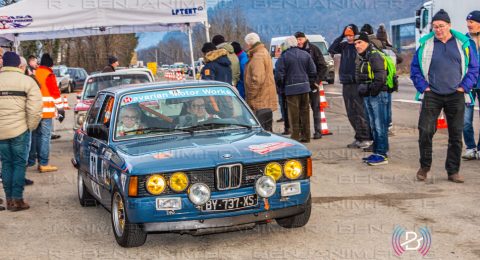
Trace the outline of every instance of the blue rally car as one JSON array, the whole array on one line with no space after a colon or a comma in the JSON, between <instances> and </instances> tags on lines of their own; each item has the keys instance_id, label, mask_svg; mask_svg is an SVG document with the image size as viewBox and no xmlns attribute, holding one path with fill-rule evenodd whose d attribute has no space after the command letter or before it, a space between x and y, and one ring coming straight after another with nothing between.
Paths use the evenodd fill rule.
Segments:
<instances>
[{"instance_id":1,"label":"blue rally car","mask_svg":"<svg viewBox=\"0 0 480 260\"><path fill-rule=\"evenodd\" d=\"M83 126L75 132L73 165L78 169L78 195L81 206L93 206L100 203L111 212L112 226L117 243L125 248L143 245L149 232L170 232L187 233L195 235L246 229L275 220L281 226L287 228L301 227L307 224L311 213L310 178L312 174L311 153L301 143L264 131L250 109L229 84L211 81L172 82L111 88L99 92L85 119Z\"/></svg>"}]
</instances>

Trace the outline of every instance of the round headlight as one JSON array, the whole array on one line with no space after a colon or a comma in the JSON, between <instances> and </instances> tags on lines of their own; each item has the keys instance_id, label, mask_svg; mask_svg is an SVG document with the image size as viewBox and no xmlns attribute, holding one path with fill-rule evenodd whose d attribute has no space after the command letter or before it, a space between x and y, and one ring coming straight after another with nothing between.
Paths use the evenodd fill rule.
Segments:
<instances>
[{"instance_id":1,"label":"round headlight","mask_svg":"<svg viewBox=\"0 0 480 260\"><path fill-rule=\"evenodd\" d=\"M268 164L267 165L265 168L265 174L266 176L270 176L276 181L278 181L282 176L282 167L279 163L273 162Z\"/></svg>"},{"instance_id":2,"label":"round headlight","mask_svg":"<svg viewBox=\"0 0 480 260\"><path fill-rule=\"evenodd\" d=\"M149 193L153 195L158 195L162 193L165 190L166 186L166 181L164 177L162 175L154 174L149 177L146 182L146 188Z\"/></svg>"},{"instance_id":3,"label":"round headlight","mask_svg":"<svg viewBox=\"0 0 480 260\"><path fill-rule=\"evenodd\" d=\"M256 191L259 196L264 198L268 198L274 195L276 190L276 183L272 176L262 176L257 180L255 185Z\"/></svg>"},{"instance_id":4,"label":"round headlight","mask_svg":"<svg viewBox=\"0 0 480 260\"><path fill-rule=\"evenodd\" d=\"M285 175L287 178L292 180L297 179L302 175L303 171L303 167L301 163L299 161L295 160L290 160L285 163L284 168Z\"/></svg>"},{"instance_id":5,"label":"round headlight","mask_svg":"<svg viewBox=\"0 0 480 260\"><path fill-rule=\"evenodd\" d=\"M169 185L172 190L176 192L181 192L185 190L188 186L189 185L189 181L188 177L185 173L181 172L177 172L172 175L171 176L169 180Z\"/></svg>"},{"instance_id":6,"label":"round headlight","mask_svg":"<svg viewBox=\"0 0 480 260\"><path fill-rule=\"evenodd\" d=\"M191 202L194 204L199 206L204 204L208 202L210 198L211 193L209 188L206 184L200 183L196 183L192 185L191 185L188 191L188 196Z\"/></svg>"}]
</instances>

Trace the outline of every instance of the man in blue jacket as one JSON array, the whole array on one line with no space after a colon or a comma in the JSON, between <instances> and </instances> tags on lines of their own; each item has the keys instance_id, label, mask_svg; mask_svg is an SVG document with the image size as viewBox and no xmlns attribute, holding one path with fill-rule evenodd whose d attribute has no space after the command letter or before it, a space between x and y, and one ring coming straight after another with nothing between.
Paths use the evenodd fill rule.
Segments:
<instances>
[{"instance_id":1,"label":"man in blue jacket","mask_svg":"<svg viewBox=\"0 0 480 260\"><path fill-rule=\"evenodd\" d=\"M236 42L232 42L231 44L234 49L234 51L237 56L239 60L240 66L240 78L236 86L237 89L242 98L245 99L244 75L244 72L245 66L248 61L248 56L241 46L240 43Z\"/></svg>"},{"instance_id":2,"label":"man in blue jacket","mask_svg":"<svg viewBox=\"0 0 480 260\"><path fill-rule=\"evenodd\" d=\"M288 111L288 116L292 132L291 138L295 140L307 143L310 141L309 97L310 89L310 83L309 78L317 76L316 67L310 55L306 52L297 47L297 40L293 35L285 40L285 47L287 48L281 55L276 64L275 75L275 81L278 88L287 97Z\"/></svg>"},{"instance_id":3,"label":"man in blue jacket","mask_svg":"<svg viewBox=\"0 0 480 260\"><path fill-rule=\"evenodd\" d=\"M420 39L420 45L412 61L411 68L411 79L419 92L424 94L418 126L419 131L420 167L417 173L417 179L422 182L427 178L427 174L430 170L432 161L432 140L436 130L436 121L443 108L447 119L449 136L447 156L445 166L448 176L448 180L457 183L464 183L464 178L459 174L462 148L462 134L464 122L465 100L465 93L469 93L474 85L477 84L478 70L478 63L477 58L471 48L469 38L457 31L451 29L450 17L442 8L432 19L433 32Z\"/></svg>"},{"instance_id":4,"label":"man in blue jacket","mask_svg":"<svg viewBox=\"0 0 480 260\"><path fill-rule=\"evenodd\" d=\"M477 83L473 88L471 92L471 99L472 99L470 104L466 104L464 120L464 127L463 132L464 136L464 140L466 147L466 153L462 157L463 159L468 160L476 159L479 157L480 145L480 137L478 143L476 145L474 134L473 124L474 110L475 98L480 102L480 76ZM480 11L477 10L470 13L467 17L467 23L468 31L467 35L470 39L470 44L472 52L476 53L477 60L480 60Z\"/></svg>"},{"instance_id":5,"label":"man in blue jacket","mask_svg":"<svg viewBox=\"0 0 480 260\"><path fill-rule=\"evenodd\" d=\"M205 65L202 69L201 74L201 78L205 80L212 80L221 81L230 84L232 83L232 75L230 67L231 63L227 56L228 52L223 49L217 49L213 43L208 42L203 45L201 52L204 54L204 59Z\"/></svg>"}]
</instances>

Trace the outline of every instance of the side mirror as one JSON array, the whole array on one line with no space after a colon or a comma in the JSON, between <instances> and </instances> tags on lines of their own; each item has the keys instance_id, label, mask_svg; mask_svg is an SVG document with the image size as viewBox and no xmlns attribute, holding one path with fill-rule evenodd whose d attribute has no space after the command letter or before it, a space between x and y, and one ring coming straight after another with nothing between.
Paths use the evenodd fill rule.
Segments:
<instances>
[{"instance_id":1,"label":"side mirror","mask_svg":"<svg viewBox=\"0 0 480 260\"><path fill-rule=\"evenodd\" d=\"M93 138L99 139L102 140L107 140L108 138L108 131L106 127L102 124L88 124L86 127L86 129L87 135Z\"/></svg>"},{"instance_id":2,"label":"side mirror","mask_svg":"<svg viewBox=\"0 0 480 260\"><path fill-rule=\"evenodd\" d=\"M421 27L421 21L420 17L417 17L415 21L415 27L418 29L422 28Z\"/></svg>"}]
</instances>

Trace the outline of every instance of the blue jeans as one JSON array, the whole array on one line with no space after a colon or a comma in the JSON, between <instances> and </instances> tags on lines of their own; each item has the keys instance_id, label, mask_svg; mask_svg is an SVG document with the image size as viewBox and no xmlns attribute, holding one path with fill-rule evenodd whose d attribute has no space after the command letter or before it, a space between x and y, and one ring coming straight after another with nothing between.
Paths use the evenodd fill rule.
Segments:
<instances>
[{"instance_id":1,"label":"blue jeans","mask_svg":"<svg viewBox=\"0 0 480 260\"><path fill-rule=\"evenodd\" d=\"M388 117L388 125L389 127L392 122L392 95L391 93L387 93L388 97L387 113Z\"/></svg>"},{"instance_id":2,"label":"blue jeans","mask_svg":"<svg viewBox=\"0 0 480 260\"><path fill-rule=\"evenodd\" d=\"M2 164L2 175L4 191L7 199L23 199L23 194L25 182L26 165L27 155L26 151L29 140L29 131L27 131L22 134L14 138L4 140L0 140L0 156Z\"/></svg>"},{"instance_id":3,"label":"blue jeans","mask_svg":"<svg viewBox=\"0 0 480 260\"><path fill-rule=\"evenodd\" d=\"M38 127L32 132L31 143L31 148L29 154L28 162L28 166L34 166L37 160L38 160L39 165L44 166L48 165L49 161L50 143L52 128L53 119L42 119Z\"/></svg>"},{"instance_id":4,"label":"blue jeans","mask_svg":"<svg viewBox=\"0 0 480 260\"><path fill-rule=\"evenodd\" d=\"M373 144L373 153L382 155L386 157L389 149L388 136L388 92L382 91L379 95L375 96L364 97L365 110L368 115L369 124L371 129L374 143Z\"/></svg>"},{"instance_id":5,"label":"blue jeans","mask_svg":"<svg viewBox=\"0 0 480 260\"><path fill-rule=\"evenodd\" d=\"M475 142L473 123L474 111L474 106L469 105L465 107L464 122L464 126L463 130L464 140L467 149L472 149L477 148L478 151L480 148L480 136L477 145ZM476 98L479 104L480 102L480 89L474 89L471 93L473 97L472 102L473 102Z\"/></svg>"}]
</instances>

